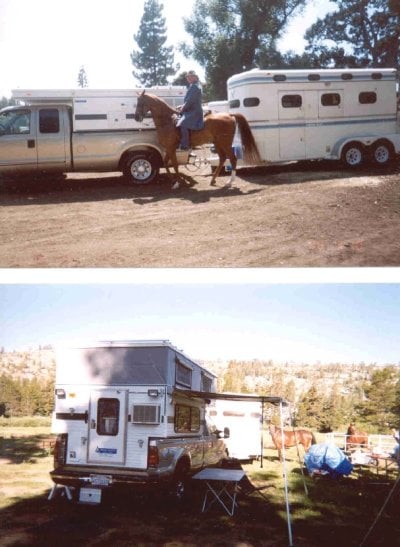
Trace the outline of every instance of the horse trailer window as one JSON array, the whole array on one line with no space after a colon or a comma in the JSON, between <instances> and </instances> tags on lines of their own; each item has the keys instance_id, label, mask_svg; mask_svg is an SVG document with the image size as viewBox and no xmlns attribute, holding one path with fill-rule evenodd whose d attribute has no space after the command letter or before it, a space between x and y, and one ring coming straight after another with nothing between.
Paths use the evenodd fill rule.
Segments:
<instances>
[{"instance_id":1,"label":"horse trailer window","mask_svg":"<svg viewBox=\"0 0 400 547\"><path fill-rule=\"evenodd\" d=\"M353 75L350 73L343 73L341 76L342 80L349 80L353 79Z\"/></svg>"},{"instance_id":2,"label":"horse trailer window","mask_svg":"<svg viewBox=\"0 0 400 547\"><path fill-rule=\"evenodd\" d=\"M175 432L182 433L195 433L199 432L200 428L200 412L199 408L180 404L176 404L175 409L174 426Z\"/></svg>"},{"instance_id":3,"label":"horse trailer window","mask_svg":"<svg viewBox=\"0 0 400 547\"><path fill-rule=\"evenodd\" d=\"M286 81L286 75L282 74L277 74L273 76L273 80L277 82Z\"/></svg>"},{"instance_id":4,"label":"horse trailer window","mask_svg":"<svg viewBox=\"0 0 400 547\"><path fill-rule=\"evenodd\" d=\"M313 73L308 75L308 80L311 81L318 81L320 80L320 76L319 74L315 74Z\"/></svg>"},{"instance_id":5,"label":"horse trailer window","mask_svg":"<svg viewBox=\"0 0 400 547\"><path fill-rule=\"evenodd\" d=\"M233 108L239 108L240 106L240 101L239 99L229 100L229 108L235 109Z\"/></svg>"},{"instance_id":6,"label":"horse trailer window","mask_svg":"<svg viewBox=\"0 0 400 547\"><path fill-rule=\"evenodd\" d=\"M339 106L341 101L340 94L336 93L323 93L321 97L321 102L322 106Z\"/></svg>"},{"instance_id":7,"label":"horse trailer window","mask_svg":"<svg viewBox=\"0 0 400 547\"><path fill-rule=\"evenodd\" d=\"M230 417L244 417L245 415L245 413L244 412L229 410L225 411L223 411L223 416Z\"/></svg>"},{"instance_id":8,"label":"horse trailer window","mask_svg":"<svg viewBox=\"0 0 400 547\"><path fill-rule=\"evenodd\" d=\"M118 425L119 419L120 403L118 399L112 398L101 398L98 400L97 417L97 435L103 435L114 436L118 435Z\"/></svg>"},{"instance_id":9,"label":"horse trailer window","mask_svg":"<svg viewBox=\"0 0 400 547\"><path fill-rule=\"evenodd\" d=\"M360 104L372 104L376 103L377 99L377 96L375 92L361 92L359 95L359 100Z\"/></svg>"},{"instance_id":10,"label":"horse trailer window","mask_svg":"<svg viewBox=\"0 0 400 547\"><path fill-rule=\"evenodd\" d=\"M302 105L302 99L301 95L295 94L297 95L284 95L282 98L282 106L285 108L300 108Z\"/></svg>"},{"instance_id":11,"label":"horse trailer window","mask_svg":"<svg viewBox=\"0 0 400 547\"><path fill-rule=\"evenodd\" d=\"M248 98L245 98L243 102L243 105L246 107L254 107L259 106L260 102L260 99L257 97L252 97Z\"/></svg>"}]
</instances>

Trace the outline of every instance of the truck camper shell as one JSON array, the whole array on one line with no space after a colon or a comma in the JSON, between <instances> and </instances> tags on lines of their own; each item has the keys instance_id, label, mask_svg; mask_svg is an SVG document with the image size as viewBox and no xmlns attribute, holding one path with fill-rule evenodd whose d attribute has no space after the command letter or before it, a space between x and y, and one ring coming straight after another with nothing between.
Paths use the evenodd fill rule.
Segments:
<instances>
[{"instance_id":1,"label":"truck camper shell","mask_svg":"<svg viewBox=\"0 0 400 547\"><path fill-rule=\"evenodd\" d=\"M58 104L63 104L72 108L72 127L74 132L89 131L151 129L155 128L154 123L150 115L142 122L137 122L134 118L138 95L143 92L143 88L125 89L98 89L82 88L80 89L16 89L12 91L12 97L21 104L29 105ZM173 109L182 104L186 91L185 86L158 86L145 90L164 99Z\"/></svg>"}]
</instances>

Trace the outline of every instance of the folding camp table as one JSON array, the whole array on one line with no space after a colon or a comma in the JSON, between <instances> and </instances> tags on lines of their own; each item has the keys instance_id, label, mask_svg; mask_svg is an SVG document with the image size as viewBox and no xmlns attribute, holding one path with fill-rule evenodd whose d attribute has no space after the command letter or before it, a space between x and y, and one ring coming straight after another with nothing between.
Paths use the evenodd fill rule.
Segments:
<instances>
[{"instance_id":1,"label":"folding camp table","mask_svg":"<svg viewBox=\"0 0 400 547\"><path fill-rule=\"evenodd\" d=\"M215 502L219 502L220 504L231 517L234 513L236 505L237 507L236 499L239 481L245 476L244 470L212 468L206 468L193 476L193 479L205 481L206 486L206 490L203 502L202 512L207 511Z\"/></svg>"}]
</instances>

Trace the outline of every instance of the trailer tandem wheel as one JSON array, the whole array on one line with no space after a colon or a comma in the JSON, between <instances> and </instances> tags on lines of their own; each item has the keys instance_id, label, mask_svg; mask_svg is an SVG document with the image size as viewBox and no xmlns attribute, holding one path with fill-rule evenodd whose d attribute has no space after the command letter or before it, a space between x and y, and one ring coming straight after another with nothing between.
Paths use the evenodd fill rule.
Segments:
<instances>
[{"instance_id":1,"label":"trailer tandem wheel","mask_svg":"<svg viewBox=\"0 0 400 547\"><path fill-rule=\"evenodd\" d=\"M343 149L341 156L342 161L347 167L354 168L360 167L365 161L365 150L362 144L354 141L347 144Z\"/></svg>"}]
</instances>

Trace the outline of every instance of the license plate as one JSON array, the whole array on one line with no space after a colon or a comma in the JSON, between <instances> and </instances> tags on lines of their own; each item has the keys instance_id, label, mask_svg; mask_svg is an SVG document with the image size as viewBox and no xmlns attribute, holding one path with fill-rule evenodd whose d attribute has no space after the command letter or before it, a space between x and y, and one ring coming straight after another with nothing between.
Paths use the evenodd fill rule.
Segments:
<instances>
[{"instance_id":1,"label":"license plate","mask_svg":"<svg viewBox=\"0 0 400 547\"><path fill-rule=\"evenodd\" d=\"M112 480L111 476L107 475L91 475L90 478L90 482L92 485L99 486L107 486L111 484Z\"/></svg>"}]
</instances>

